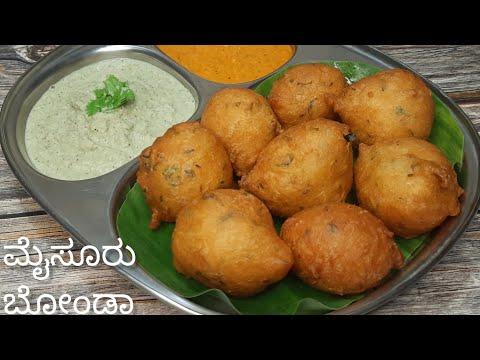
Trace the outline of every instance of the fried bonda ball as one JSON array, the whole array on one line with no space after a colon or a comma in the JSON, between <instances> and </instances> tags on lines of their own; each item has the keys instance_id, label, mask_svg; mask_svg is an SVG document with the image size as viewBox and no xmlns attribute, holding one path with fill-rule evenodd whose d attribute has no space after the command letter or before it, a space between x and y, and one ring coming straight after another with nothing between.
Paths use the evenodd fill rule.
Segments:
<instances>
[{"instance_id":1,"label":"fried bonda ball","mask_svg":"<svg viewBox=\"0 0 480 360\"><path fill-rule=\"evenodd\" d=\"M226 88L213 95L207 105L201 120L201 124L215 133L225 146L237 175L242 176L249 172L253 167L259 154L263 149L279 132L281 128L276 117L266 99L252 90L244 88Z\"/></svg>"},{"instance_id":2,"label":"fried bonda ball","mask_svg":"<svg viewBox=\"0 0 480 360\"><path fill-rule=\"evenodd\" d=\"M423 139L428 139L433 125L434 117L434 103L429 89L420 77L407 70L394 69L382 71L372 76L362 79L345 90L343 94L338 99L335 105L335 110L343 122L350 126L351 130L357 135L358 142L370 145L381 141L392 140L407 137L413 137Z\"/></svg>"},{"instance_id":3,"label":"fried bonda ball","mask_svg":"<svg viewBox=\"0 0 480 360\"><path fill-rule=\"evenodd\" d=\"M269 102L279 121L284 128L290 127L299 123L320 118L335 119L334 103L337 98L347 86L347 82L341 71L331 66L320 64L304 64L291 68L278 80L274 83L268 98Z\"/></svg>"},{"instance_id":4,"label":"fried bonda ball","mask_svg":"<svg viewBox=\"0 0 480 360\"><path fill-rule=\"evenodd\" d=\"M180 123L172 127L161 137L157 138L153 145L144 150L139 159L140 165L137 175L137 181L143 190L152 213L150 225L152 229L157 229L161 222L173 222L180 210L194 199L200 196L205 192L221 188L228 188L233 186L233 170L227 152L221 143L210 130L204 128L197 122Z\"/></svg>"},{"instance_id":5,"label":"fried bonda ball","mask_svg":"<svg viewBox=\"0 0 480 360\"><path fill-rule=\"evenodd\" d=\"M360 206L368 210L381 219L392 232L405 238L411 238L430 231L440 225L447 217L458 215L461 208L458 199L463 192L462 188L458 185L456 173L443 153L435 146L423 140L412 138L406 138L377 144L372 146L360 145L358 159L355 165L355 186Z\"/></svg>"},{"instance_id":6,"label":"fried bonda ball","mask_svg":"<svg viewBox=\"0 0 480 360\"><path fill-rule=\"evenodd\" d=\"M274 214L284 217L290 216L306 208L328 202L344 202L351 189L353 181L353 165L352 144L348 141L349 133L348 126L325 119L317 119L297 125L285 131L271 142L258 157L257 164L249 174L243 177L239 186L260 198Z\"/></svg>"},{"instance_id":7,"label":"fried bonda ball","mask_svg":"<svg viewBox=\"0 0 480 360\"><path fill-rule=\"evenodd\" d=\"M286 276L293 264L293 257L290 249L278 236L275 230L272 218L268 210L260 200L245 191L228 189L208 192L188 205L179 213L173 236L172 250L175 267L177 271L210 287L220 289L229 295L240 297L248 297L259 293L269 286L281 280Z\"/></svg>"},{"instance_id":8,"label":"fried bonda ball","mask_svg":"<svg viewBox=\"0 0 480 360\"><path fill-rule=\"evenodd\" d=\"M361 293L376 286L394 269L400 268L403 263L403 257L393 239L393 235L380 220L365 210L353 205L331 203L304 210L288 219L282 227L281 236L293 251L295 261L294 271L299 278L312 287L331 293L341 295L351 295Z\"/></svg>"}]
</instances>

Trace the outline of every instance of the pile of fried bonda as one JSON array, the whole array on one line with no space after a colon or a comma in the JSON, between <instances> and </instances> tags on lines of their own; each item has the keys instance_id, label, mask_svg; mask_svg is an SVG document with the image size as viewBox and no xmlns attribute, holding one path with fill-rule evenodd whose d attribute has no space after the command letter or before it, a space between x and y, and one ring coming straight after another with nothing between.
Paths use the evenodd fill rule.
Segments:
<instances>
[{"instance_id":1,"label":"pile of fried bonda","mask_svg":"<svg viewBox=\"0 0 480 360\"><path fill-rule=\"evenodd\" d=\"M419 77L407 70L386 70L349 85L339 69L321 64L305 64L290 68L274 83L268 99L246 88L225 88L211 97L200 121L175 125L141 154L137 179L152 211L151 228L156 229L163 222L176 222L172 245L174 266L181 274L236 297L254 296L282 279L292 270L304 282L317 289L339 295L358 294L377 286L394 270L402 267L404 259L394 240L394 234L409 239L433 230L450 217L460 213L459 197L464 193L457 181L456 173L443 153L428 140L434 121L434 103L429 89ZM271 215L287 218L278 236ZM354 185L359 207L345 203ZM354 152L358 148L358 158L354 163Z\"/></svg>"}]
</instances>

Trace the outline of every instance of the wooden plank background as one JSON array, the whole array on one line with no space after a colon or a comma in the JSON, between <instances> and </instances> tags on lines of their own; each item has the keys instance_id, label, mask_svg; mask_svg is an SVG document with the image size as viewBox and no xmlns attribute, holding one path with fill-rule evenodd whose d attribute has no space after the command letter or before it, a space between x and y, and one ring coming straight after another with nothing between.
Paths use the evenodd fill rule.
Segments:
<instances>
[{"instance_id":1,"label":"wooden plank background","mask_svg":"<svg viewBox=\"0 0 480 360\"><path fill-rule=\"evenodd\" d=\"M3 263L4 245L13 245L20 236L28 236L31 242L47 254L51 246L65 244L69 235L31 198L14 177L0 150L0 302L5 294L16 294L19 285L29 285L32 300L45 292L57 297L66 293L74 297L84 295L90 298L95 293L129 294L134 300L134 314L179 314L177 310L158 301L133 285L107 266L89 267L54 267L49 280L40 282L33 279L30 268L8 267ZM415 285L405 291L393 301L374 312L374 314L480 314L480 217L478 213L468 230L446 257ZM479 132L480 129L480 46L435 46L384 45L375 47L410 66L436 83L454 99L468 115ZM55 47L51 45L26 45L8 46L0 45L0 108L11 86L31 65ZM75 243L75 256L79 255L80 244ZM0 313L5 312L1 305Z\"/></svg>"}]
</instances>

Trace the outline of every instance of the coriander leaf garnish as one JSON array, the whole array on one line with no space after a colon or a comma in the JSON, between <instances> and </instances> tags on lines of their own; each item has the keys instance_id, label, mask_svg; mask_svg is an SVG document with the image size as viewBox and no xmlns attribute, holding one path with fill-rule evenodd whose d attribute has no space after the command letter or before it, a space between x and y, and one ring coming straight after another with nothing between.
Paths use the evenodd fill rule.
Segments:
<instances>
[{"instance_id":1,"label":"coriander leaf garnish","mask_svg":"<svg viewBox=\"0 0 480 360\"><path fill-rule=\"evenodd\" d=\"M128 82L121 82L118 78L110 74L104 82L105 87L102 89L98 89L94 91L96 99L89 102L86 107L87 116L92 116L99 112L106 112L111 111L120 107L128 102L131 102L135 100L135 95L129 87Z\"/></svg>"}]
</instances>

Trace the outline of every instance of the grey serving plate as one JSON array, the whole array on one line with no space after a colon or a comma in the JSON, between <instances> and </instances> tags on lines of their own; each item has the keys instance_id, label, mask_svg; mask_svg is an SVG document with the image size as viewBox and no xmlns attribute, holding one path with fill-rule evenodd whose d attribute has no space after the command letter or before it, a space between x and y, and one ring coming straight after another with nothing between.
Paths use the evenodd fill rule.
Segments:
<instances>
[{"instance_id":1,"label":"grey serving plate","mask_svg":"<svg viewBox=\"0 0 480 360\"><path fill-rule=\"evenodd\" d=\"M73 236L83 243L98 247L116 245L117 234L115 221L118 210L130 186L135 180L135 175L138 165L135 160L108 174L95 179L80 181L60 181L43 176L32 167L25 150L24 137L26 121L32 107L48 88L66 75L88 64L115 57L127 57L147 61L171 73L192 91L197 103L197 110L191 120L199 118L210 95L227 85L210 82L195 76L171 60L153 46L122 45L76 46L61 46L35 65L20 78L6 98L0 116L0 140L5 156L15 175L34 199ZM465 136L464 189L463 207L460 215L445 222L412 261L383 285L361 300L335 314L362 314L373 310L396 296L407 286L413 283L441 259L465 230L478 209L480 196L479 169L480 140L473 126L461 109L430 81L424 79L436 95L447 105L459 124ZM324 60L336 60L359 61L381 68L408 68L402 64L368 46L307 46L299 45L293 58L286 65ZM118 266L117 270L136 285L163 301L189 314L220 314L223 310L213 303L207 308L181 297L137 266L130 267ZM259 83L261 79L240 86L251 87Z\"/></svg>"}]
</instances>

